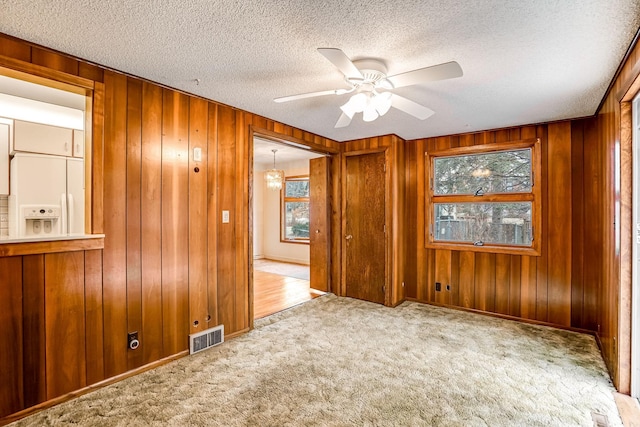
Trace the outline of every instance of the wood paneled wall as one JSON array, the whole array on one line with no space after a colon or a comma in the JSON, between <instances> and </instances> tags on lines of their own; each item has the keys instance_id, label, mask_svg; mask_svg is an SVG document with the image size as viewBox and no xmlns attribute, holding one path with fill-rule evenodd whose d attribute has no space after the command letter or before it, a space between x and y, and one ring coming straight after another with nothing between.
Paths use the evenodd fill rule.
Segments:
<instances>
[{"instance_id":1,"label":"wood paneled wall","mask_svg":"<svg viewBox=\"0 0 640 427\"><path fill-rule=\"evenodd\" d=\"M598 181L600 191L593 195L597 200L593 211L585 211L585 222L594 212L600 222L595 231L602 253L585 254L585 266L596 264L602 271L602 281L598 295L596 320L600 326L599 334L605 361L612 375L614 384L621 393L630 393L631 357L631 247L635 229L632 225L632 160L631 101L640 92L640 45L636 43L621 66L618 75L609 90L595 118L584 122L589 131L584 150L585 155L599 172L597 176L591 177L585 172L585 177ZM616 183L616 168L620 174L620 182ZM616 151L620 154L617 160Z\"/></svg>"},{"instance_id":2,"label":"wood paneled wall","mask_svg":"<svg viewBox=\"0 0 640 427\"><path fill-rule=\"evenodd\" d=\"M100 264L93 253L74 252L68 255L36 255L20 258L0 258L9 268L0 268L2 329L0 335L0 369L27 373L24 377L15 376L0 384L0 417L188 350L188 334L224 323L227 338L247 330L252 323L250 305L249 212L250 138L252 127L295 138L297 142L339 153L341 144L267 119L90 64L0 34L0 56L91 79L96 83L93 117L93 173L98 182L93 184L93 232L105 232L104 250L99 253ZM136 351L127 350L127 333L138 332L141 345ZM64 339L73 341L64 353L56 353L54 346L63 333ZM339 174L332 185L332 198L339 197ZM192 155L194 147L202 148L202 161L196 162ZM222 210L230 211L230 223L222 223ZM47 366L31 367L22 364L43 364L48 351ZM51 294L42 297L44 279ZM24 296L24 309L13 303ZM22 268L23 263L47 268ZM84 344L87 353L78 353ZM84 298L78 291L84 286ZM4 343L21 343L10 347Z\"/></svg>"},{"instance_id":3,"label":"wood paneled wall","mask_svg":"<svg viewBox=\"0 0 640 427\"><path fill-rule=\"evenodd\" d=\"M102 331L102 250L88 250L0 258L0 366L2 370L2 381L0 385L0 416L4 416L81 388L104 379Z\"/></svg>"},{"instance_id":4,"label":"wood paneled wall","mask_svg":"<svg viewBox=\"0 0 640 427\"><path fill-rule=\"evenodd\" d=\"M583 218L584 205L583 186L582 134L573 131L572 123L567 121L553 124L521 127L476 133L406 141L406 183L407 235L405 289L407 298L419 301L482 311L560 326L596 330L594 302L597 298L597 280L582 274L584 243L571 227L585 222L574 223L574 218ZM542 252L540 257L435 249L425 249L426 211L426 175L425 152L464 146L512 141L540 137L542 157ZM435 291L435 282L442 282L442 291Z\"/></svg>"}]
</instances>

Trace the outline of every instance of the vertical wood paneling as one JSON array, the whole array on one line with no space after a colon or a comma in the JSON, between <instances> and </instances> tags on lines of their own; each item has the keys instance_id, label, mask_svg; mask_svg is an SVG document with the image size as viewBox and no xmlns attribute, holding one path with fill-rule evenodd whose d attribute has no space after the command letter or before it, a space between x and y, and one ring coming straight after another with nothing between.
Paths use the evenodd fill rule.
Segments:
<instances>
[{"instance_id":1,"label":"vertical wood paneling","mask_svg":"<svg viewBox=\"0 0 640 427\"><path fill-rule=\"evenodd\" d=\"M217 187L218 209L216 216L218 230L217 253L217 295L218 307L230 308L218 311L219 323L224 324L226 333L237 332L238 326L235 322L235 313L237 309L235 294L236 280L242 280L235 277L236 259L235 249L236 235L235 219L236 199L235 191L228 191L236 188L235 163L236 165L235 111L228 107L218 105L218 130ZM222 223L222 210L229 211L230 223Z\"/></svg>"},{"instance_id":2,"label":"vertical wood paneling","mask_svg":"<svg viewBox=\"0 0 640 427\"><path fill-rule=\"evenodd\" d=\"M143 363L147 364L162 357L163 351L162 273L162 191L161 182L162 154L162 88L145 82L142 89L141 153L141 210L144 214L141 224L141 252L142 326L139 336L141 344L140 350L143 354Z\"/></svg>"},{"instance_id":3,"label":"vertical wood paneling","mask_svg":"<svg viewBox=\"0 0 640 427\"><path fill-rule=\"evenodd\" d=\"M25 407L33 406L46 400L45 353L45 298L44 255L31 255L22 257L23 295L23 368L24 372L23 383L28 386L24 388L24 403Z\"/></svg>"},{"instance_id":4,"label":"vertical wood paneling","mask_svg":"<svg viewBox=\"0 0 640 427\"><path fill-rule=\"evenodd\" d=\"M542 160L541 164L543 177L541 195L542 201L540 205L542 208L542 225L544 238L541 244L541 254L536 261L537 272L536 281L536 319L545 322L548 320L548 297L547 270L549 241L546 231L549 225L549 217L548 194L549 183L548 176L549 167L547 130L545 126L537 126L536 134L543 142L540 147Z\"/></svg>"},{"instance_id":5,"label":"vertical wood paneling","mask_svg":"<svg viewBox=\"0 0 640 427\"><path fill-rule=\"evenodd\" d=\"M127 133L126 156L126 197L127 201L126 206L126 240L127 321L127 332L142 332L142 259L141 252L142 238L141 227L143 220L141 209L141 168L142 144L141 140L142 116L142 82L135 79L128 79L127 94ZM143 365L143 353L141 349L127 351L129 370Z\"/></svg>"},{"instance_id":6,"label":"vertical wood paneling","mask_svg":"<svg viewBox=\"0 0 640 427\"><path fill-rule=\"evenodd\" d=\"M510 271L511 265L511 255L501 254L495 254L495 261L496 262L495 269L495 313L508 314L509 310L510 294L509 296L510 286L510 281L511 275Z\"/></svg>"},{"instance_id":7,"label":"vertical wood paneling","mask_svg":"<svg viewBox=\"0 0 640 427\"><path fill-rule=\"evenodd\" d=\"M208 237L207 216L207 170L208 148L207 142L208 120L208 103L202 99L191 98L189 110L189 187L189 303L189 310L190 334L207 329L208 302L207 281L207 241ZM194 158L194 148L200 149L202 158L198 162Z\"/></svg>"},{"instance_id":8,"label":"vertical wood paneling","mask_svg":"<svg viewBox=\"0 0 640 427\"><path fill-rule=\"evenodd\" d=\"M207 327L212 327L220 324L218 304L218 224L220 213L218 202L218 129L217 125L218 109L217 105L210 103L208 107L208 132L207 145L208 149L207 190L208 245L208 255L207 259L208 263L208 313L207 317L208 321Z\"/></svg>"},{"instance_id":9,"label":"vertical wood paneling","mask_svg":"<svg viewBox=\"0 0 640 427\"><path fill-rule=\"evenodd\" d=\"M584 201L584 164L583 160L584 134L584 121L573 121L571 129L571 182L572 190L571 194L572 212L571 230L572 242L571 294L571 325L584 325L584 251L585 215L583 207Z\"/></svg>"},{"instance_id":10,"label":"vertical wood paneling","mask_svg":"<svg viewBox=\"0 0 640 427\"><path fill-rule=\"evenodd\" d=\"M86 384L90 385L101 381L105 378L104 371L103 346L103 335L104 331L103 327L102 310L102 250L84 251L85 283L85 320L86 342Z\"/></svg>"},{"instance_id":11,"label":"vertical wood paneling","mask_svg":"<svg viewBox=\"0 0 640 427\"><path fill-rule=\"evenodd\" d=\"M449 299L450 292L446 287L451 285L451 250L437 250L432 252L434 252L435 258L434 266L436 270L435 273L435 281L441 284L441 291L435 291L435 302L442 304L450 304L450 297Z\"/></svg>"},{"instance_id":12,"label":"vertical wood paneling","mask_svg":"<svg viewBox=\"0 0 640 427\"><path fill-rule=\"evenodd\" d=\"M510 274L509 279L509 295L508 314L512 316L520 317L521 313L520 306L521 308L521 261L522 257L516 256L510 256L511 262L509 270Z\"/></svg>"},{"instance_id":13,"label":"vertical wood paneling","mask_svg":"<svg viewBox=\"0 0 640 427\"><path fill-rule=\"evenodd\" d=\"M236 144L234 177L235 181L235 205L233 211L235 215L235 267L234 277L235 281L235 317L234 322L236 331L244 330L249 327L248 316L248 291L249 261L247 256L249 252L248 243L248 202L249 198L248 165L248 156L247 147L249 146L246 116L244 112L236 110L235 131L235 138Z\"/></svg>"},{"instance_id":14,"label":"vertical wood paneling","mask_svg":"<svg viewBox=\"0 0 640 427\"><path fill-rule=\"evenodd\" d=\"M188 136L189 100L187 96L165 89L163 93L162 148L162 188L161 192L162 226L162 293L163 353L165 357L175 354L188 348L189 317L188 312L188 268L189 264L188 223L189 218L188 169Z\"/></svg>"},{"instance_id":15,"label":"vertical wood paneling","mask_svg":"<svg viewBox=\"0 0 640 427\"><path fill-rule=\"evenodd\" d=\"M23 369L23 346L22 265L22 257L12 257L0 258L0 366L2 370L2 381L0 381L0 418L20 410L24 408Z\"/></svg>"},{"instance_id":16,"label":"vertical wood paneling","mask_svg":"<svg viewBox=\"0 0 640 427\"><path fill-rule=\"evenodd\" d=\"M413 196L417 194L417 175L416 170L417 158L420 154L417 149L417 144L414 143L410 144L406 144L406 163L405 170L406 192L405 223L406 221L406 248L405 252L407 256L405 270L405 296L411 298L417 298L417 261L416 253L418 249L417 238L418 230L416 222L418 206L416 197Z\"/></svg>"},{"instance_id":17,"label":"vertical wood paneling","mask_svg":"<svg viewBox=\"0 0 640 427\"><path fill-rule=\"evenodd\" d=\"M103 259L103 269L104 273L103 286L104 318L105 337L104 335L105 376L110 377L123 373L128 369L126 348L127 348L127 309L126 300L127 296L126 269L127 262L126 251L127 235L126 222L126 172L127 104L127 77L111 72L105 72L105 123L104 132L105 136L104 157L104 219L105 243Z\"/></svg>"},{"instance_id":18,"label":"vertical wood paneling","mask_svg":"<svg viewBox=\"0 0 640 427\"><path fill-rule=\"evenodd\" d=\"M475 299L474 308L491 312L495 311L495 259L496 255L491 253L475 253Z\"/></svg>"},{"instance_id":19,"label":"vertical wood paneling","mask_svg":"<svg viewBox=\"0 0 640 427\"><path fill-rule=\"evenodd\" d=\"M46 373L46 390L47 400L86 386L85 314L84 263L84 255L82 251L73 252L45 254L45 298L46 306L45 313Z\"/></svg>"},{"instance_id":20,"label":"vertical wood paneling","mask_svg":"<svg viewBox=\"0 0 640 427\"><path fill-rule=\"evenodd\" d=\"M459 303L461 307L468 308L474 307L475 301L475 253L468 251L461 251L459 258Z\"/></svg>"},{"instance_id":21,"label":"vertical wood paneling","mask_svg":"<svg viewBox=\"0 0 640 427\"><path fill-rule=\"evenodd\" d=\"M105 121L104 117L105 101L105 91L104 84L96 82L93 93L91 133L91 160L92 164L91 185L91 216L92 233L97 234L104 234L104 218L103 214L104 210L104 129Z\"/></svg>"},{"instance_id":22,"label":"vertical wood paneling","mask_svg":"<svg viewBox=\"0 0 640 427\"><path fill-rule=\"evenodd\" d=\"M547 227L548 250L550 262L548 266L548 322L569 327L571 323L571 240L567 234L571 228L572 215L571 200L571 124L566 122L552 124L548 125L549 157L553 162L553 167L549 168L548 175L548 182L552 184L548 186L548 215L549 221ZM562 185L552 185L556 183L562 183Z\"/></svg>"}]
</instances>

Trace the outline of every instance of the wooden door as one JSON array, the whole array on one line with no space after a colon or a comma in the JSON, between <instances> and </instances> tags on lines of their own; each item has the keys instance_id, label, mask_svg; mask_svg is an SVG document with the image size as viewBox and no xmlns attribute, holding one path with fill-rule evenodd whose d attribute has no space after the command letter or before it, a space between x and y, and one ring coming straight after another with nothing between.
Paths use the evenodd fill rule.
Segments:
<instances>
[{"instance_id":1,"label":"wooden door","mask_svg":"<svg viewBox=\"0 0 640 427\"><path fill-rule=\"evenodd\" d=\"M329 210L328 189L328 157L315 158L309 161L310 209L310 287L317 290L325 292L329 292L329 231L328 216Z\"/></svg>"},{"instance_id":2,"label":"wooden door","mask_svg":"<svg viewBox=\"0 0 640 427\"><path fill-rule=\"evenodd\" d=\"M343 250L344 256L343 273L346 296L378 303L385 303L386 268L385 205L385 153L377 153L347 156L345 160L346 166L344 196L344 231Z\"/></svg>"}]
</instances>

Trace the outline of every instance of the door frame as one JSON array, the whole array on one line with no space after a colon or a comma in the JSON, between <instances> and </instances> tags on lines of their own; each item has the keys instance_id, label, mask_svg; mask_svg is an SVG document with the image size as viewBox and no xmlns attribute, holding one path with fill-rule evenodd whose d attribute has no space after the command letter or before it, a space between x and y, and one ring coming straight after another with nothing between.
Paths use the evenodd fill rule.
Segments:
<instances>
[{"instance_id":1,"label":"door frame","mask_svg":"<svg viewBox=\"0 0 640 427\"><path fill-rule=\"evenodd\" d=\"M384 306L391 306L392 287L390 281L389 262L391 258L391 254L390 235L392 231L391 222L391 181L389 151L389 147L379 147L381 148L352 151L342 153L341 158L341 174L343 178L341 185L341 222L340 245L341 251L340 288L339 296L346 296L346 241L343 233L346 228L346 163L347 157L380 153L384 153L384 163L385 167L384 172L385 198L384 202L385 210L385 234L384 249L385 255L384 266L385 270L384 277Z\"/></svg>"},{"instance_id":2,"label":"door frame","mask_svg":"<svg viewBox=\"0 0 640 427\"><path fill-rule=\"evenodd\" d=\"M253 265L253 240L254 236L253 223L253 182L254 168L253 164L254 138L258 137L284 145L287 145L327 156L333 162L339 159L340 149L325 146L253 125L249 125L247 147L248 145L248 202L247 215L246 219L248 224L248 270L247 272L249 329L254 329L254 288ZM328 189L331 195L334 193L333 189L340 181L340 176L334 177L329 173ZM328 240L329 250L330 251L334 241L334 236L339 234L339 230L334 229L332 221L329 221L330 231L330 236ZM332 276L329 272L328 277L329 282L328 287L330 292L334 291L335 286L331 281ZM331 264L333 260L330 255L328 268L331 272ZM329 204L332 205L332 198L329 196Z\"/></svg>"},{"instance_id":3,"label":"door frame","mask_svg":"<svg viewBox=\"0 0 640 427\"><path fill-rule=\"evenodd\" d=\"M630 393L632 397L640 398L640 327L633 326L640 326L640 267L637 262L640 255L640 185L638 184L640 180L640 172L637 167L640 163L640 93L637 93L631 102L632 126L631 125L632 148L632 224L634 239L632 239L632 248L631 267L632 273L631 328L631 352Z\"/></svg>"}]
</instances>

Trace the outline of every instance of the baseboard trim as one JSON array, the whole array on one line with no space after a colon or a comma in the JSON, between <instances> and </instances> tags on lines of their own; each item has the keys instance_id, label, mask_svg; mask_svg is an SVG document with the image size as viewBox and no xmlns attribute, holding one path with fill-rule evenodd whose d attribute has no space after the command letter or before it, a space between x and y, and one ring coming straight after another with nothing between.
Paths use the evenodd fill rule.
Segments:
<instances>
[{"instance_id":1,"label":"baseboard trim","mask_svg":"<svg viewBox=\"0 0 640 427\"><path fill-rule=\"evenodd\" d=\"M61 403L68 401L72 399L94 391L122 380L139 374L163 365L183 357L189 355L189 350L183 351L132 370L126 372L74 391L43 402L10 415L4 417L0 419L0 427L5 425Z\"/></svg>"},{"instance_id":2,"label":"baseboard trim","mask_svg":"<svg viewBox=\"0 0 640 427\"><path fill-rule=\"evenodd\" d=\"M546 322L509 315L499 313L495 313L481 310L450 305L432 302L428 302L413 298L407 297L406 300L419 303L446 308L474 313L502 319L541 326L551 327L557 329L565 330L594 336L596 342L600 348L599 338L596 332L591 330L567 326Z\"/></svg>"},{"instance_id":3,"label":"baseboard trim","mask_svg":"<svg viewBox=\"0 0 640 427\"><path fill-rule=\"evenodd\" d=\"M287 258L283 257L277 257L266 255L265 255L260 259L264 260L269 261L275 261L301 265L306 266L310 266L310 262L304 260Z\"/></svg>"}]
</instances>

